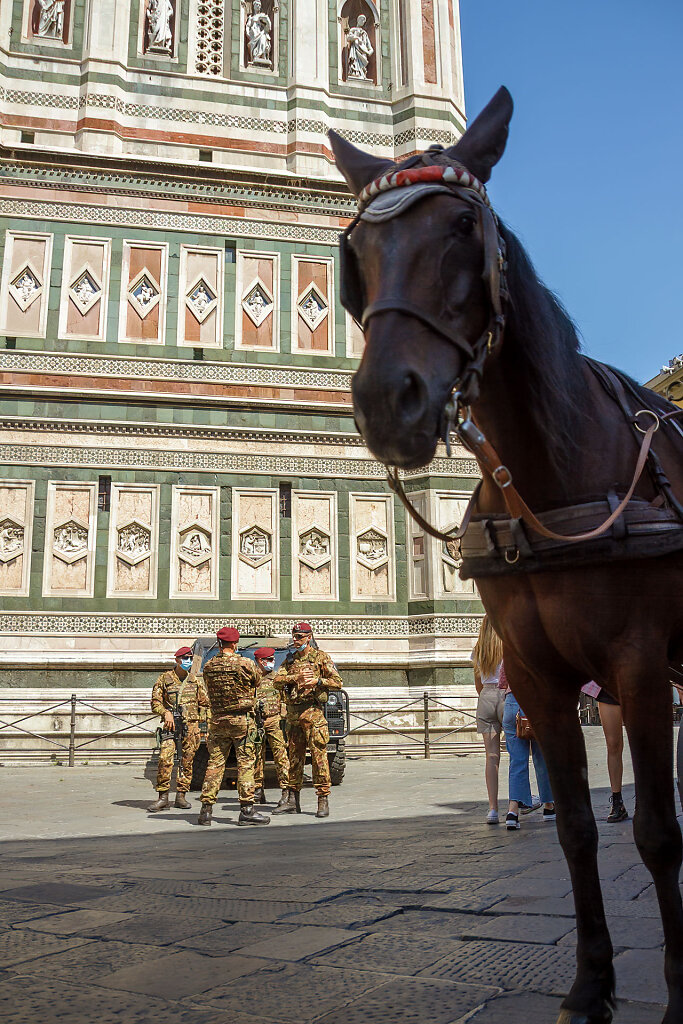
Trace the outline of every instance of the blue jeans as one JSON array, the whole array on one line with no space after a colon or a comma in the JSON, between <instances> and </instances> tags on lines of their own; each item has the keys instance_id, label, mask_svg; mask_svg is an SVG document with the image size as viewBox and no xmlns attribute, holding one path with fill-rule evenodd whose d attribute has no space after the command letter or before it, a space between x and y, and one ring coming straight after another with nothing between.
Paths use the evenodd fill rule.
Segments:
<instances>
[{"instance_id":1,"label":"blue jeans","mask_svg":"<svg viewBox=\"0 0 683 1024\"><path fill-rule=\"evenodd\" d=\"M553 803L553 796L545 762L540 748L537 742L518 738L516 734L516 713L522 709L511 692L506 698L503 716L503 726L509 758L509 800L531 805L532 799L529 772L529 754L532 754L540 798L543 803Z\"/></svg>"}]
</instances>

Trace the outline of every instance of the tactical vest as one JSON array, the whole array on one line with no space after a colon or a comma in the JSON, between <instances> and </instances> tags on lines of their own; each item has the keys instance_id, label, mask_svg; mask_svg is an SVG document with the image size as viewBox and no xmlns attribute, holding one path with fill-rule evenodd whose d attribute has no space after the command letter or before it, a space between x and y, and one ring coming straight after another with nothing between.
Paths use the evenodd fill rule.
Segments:
<instances>
[{"instance_id":1,"label":"tactical vest","mask_svg":"<svg viewBox=\"0 0 683 1024\"><path fill-rule=\"evenodd\" d=\"M263 703L263 715L265 719L280 714L281 697L280 693L274 688L272 681L274 673L263 674L259 672L259 683L256 695L256 700Z\"/></svg>"},{"instance_id":2,"label":"tactical vest","mask_svg":"<svg viewBox=\"0 0 683 1024\"><path fill-rule=\"evenodd\" d=\"M161 680L162 690L162 703L167 710L173 710L177 703L183 710L185 721L197 721L199 717L198 694L198 684L196 679L191 680L187 677L181 681L173 670L163 673Z\"/></svg>"},{"instance_id":3,"label":"tactical vest","mask_svg":"<svg viewBox=\"0 0 683 1024\"><path fill-rule=\"evenodd\" d=\"M230 651L215 656L205 666L203 676L214 718L221 715L241 711L254 710L254 693L256 682L256 670L253 663L234 652Z\"/></svg>"}]
</instances>

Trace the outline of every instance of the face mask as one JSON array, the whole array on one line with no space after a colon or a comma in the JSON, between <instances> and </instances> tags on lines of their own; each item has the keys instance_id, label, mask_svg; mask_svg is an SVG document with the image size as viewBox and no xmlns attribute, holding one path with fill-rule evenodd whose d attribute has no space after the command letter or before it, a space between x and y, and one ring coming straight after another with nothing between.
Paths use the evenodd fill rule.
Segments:
<instances>
[{"instance_id":1,"label":"face mask","mask_svg":"<svg viewBox=\"0 0 683 1024\"><path fill-rule=\"evenodd\" d=\"M192 665L192 658L188 657L189 658L181 658L180 663L181 667L186 671L190 669Z\"/></svg>"},{"instance_id":2,"label":"face mask","mask_svg":"<svg viewBox=\"0 0 683 1024\"><path fill-rule=\"evenodd\" d=\"M293 647L294 651L300 652L304 650L306 648L308 641L304 640L298 647L295 640L293 643Z\"/></svg>"},{"instance_id":3,"label":"face mask","mask_svg":"<svg viewBox=\"0 0 683 1024\"><path fill-rule=\"evenodd\" d=\"M274 661L264 661L262 664L265 671L273 671L274 667Z\"/></svg>"}]
</instances>

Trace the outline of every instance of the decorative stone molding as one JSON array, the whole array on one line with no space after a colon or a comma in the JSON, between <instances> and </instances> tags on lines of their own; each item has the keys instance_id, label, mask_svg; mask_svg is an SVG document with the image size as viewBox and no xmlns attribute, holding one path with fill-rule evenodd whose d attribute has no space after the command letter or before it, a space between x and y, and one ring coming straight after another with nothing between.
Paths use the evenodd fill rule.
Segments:
<instances>
[{"instance_id":1,"label":"decorative stone molding","mask_svg":"<svg viewBox=\"0 0 683 1024\"><path fill-rule=\"evenodd\" d=\"M224 249L217 249L186 245L181 245L180 256L178 335L178 344L202 348L223 348L223 316L224 284L223 279L225 256Z\"/></svg>"},{"instance_id":2,"label":"decorative stone molding","mask_svg":"<svg viewBox=\"0 0 683 1024\"><path fill-rule=\"evenodd\" d=\"M97 483L67 482L48 482L43 579L43 597L92 597L94 590L96 525L97 515Z\"/></svg>"},{"instance_id":3,"label":"decorative stone molding","mask_svg":"<svg viewBox=\"0 0 683 1024\"><path fill-rule=\"evenodd\" d=\"M212 634L225 625L225 614L140 614L39 612L0 612L0 633L9 635L127 637L193 637ZM482 614L438 614L414 616L379 616L373 615L307 616L317 637L355 637L373 639L409 639L413 637L477 637ZM282 637L290 634L292 626L297 620L295 616L253 614L247 615L231 610L230 622L246 637Z\"/></svg>"},{"instance_id":4,"label":"decorative stone molding","mask_svg":"<svg viewBox=\"0 0 683 1024\"><path fill-rule=\"evenodd\" d=\"M108 554L107 597L157 598L158 523L159 486L152 484L130 484L112 483L111 495Z\"/></svg>"},{"instance_id":5,"label":"decorative stone molding","mask_svg":"<svg viewBox=\"0 0 683 1024\"><path fill-rule=\"evenodd\" d=\"M278 492L274 489L264 489L232 488L232 551L231 596L233 600L279 599L279 531Z\"/></svg>"},{"instance_id":6,"label":"decorative stone molding","mask_svg":"<svg viewBox=\"0 0 683 1024\"><path fill-rule=\"evenodd\" d=\"M53 235L9 230L5 234L5 246L2 276L0 283L0 333L15 337L45 338L46 332Z\"/></svg>"},{"instance_id":7,"label":"decorative stone molding","mask_svg":"<svg viewBox=\"0 0 683 1024\"><path fill-rule=\"evenodd\" d=\"M81 446L22 444L13 443L0 445L0 462L9 465L114 468L125 469L187 471L214 473L219 472L264 475L340 478L384 481L387 472L375 459L331 458L309 456L196 452L181 450L144 449L137 446L126 448L121 446L85 448ZM406 476L410 479L419 479L429 474L448 477L479 477L475 460L436 458L426 469L414 471Z\"/></svg>"},{"instance_id":8,"label":"decorative stone molding","mask_svg":"<svg viewBox=\"0 0 683 1024\"><path fill-rule=\"evenodd\" d=\"M32 219L75 222L83 224L111 224L128 228L154 229L226 236L237 236L279 240L312 242L330 246L337 246L340 232L338 227L322 227L263 218L257 219L210 215L161 212L145 209L99 206L87 204L50 202L34 200L6 199L0 201L0 214L9 217L23 217Z\"/></svg>"},{"instance_id":9,"label":"decorative stone molding","mask_svg":"<svg viewBox=\"0 0 683 1024\"><path fill-rule=\"evenodd\" d=\"M333 491L298 491L292 491L292 600L327 600L338 600L337 512L337 493Z\"/></svg>"},{"instance_id":10,"label":"decorative stone molding","mask_svg":"<svg viewBox=\"0 0 683 1024\"><path fill-rule=\"evenodd\" d=\"M292 351L297 352L315 353L317 355L334 355L334 325L333 260L306 256L293 255L292 260L292 290L291 309Z\"/></svg>"},{"instance_id":11,"label":"decorative stone molding","mask_svg":"<svg viewBox=\"0 0 683 1024\"><path fill-rule=\"evenodd\" d=\"M149 344L163 344L165 331L166 297L166 280L168 253L168 243L124 241L119 318L119 341Z\"/></svg>"},{"instance_id":12,"label":"decorative stone molding","mask_svg":"<svg viewBox=\"0 0 683 1024\"><path fill-rule=\"evenodd\" d=\"M435 588L434 596L439 599L446 599L461 596L469 598L476 594L476 588L473 580L461 580L459 574L460 560L456 541L440 541L430 537L433 555ZM444 532L448 532L460 526L470 496L462 492L438 491L433 492L432 508L436 527Z\"/></svg>"},{"instance_id":13,"label":"decorative stone molding","mask_svg":"<svg viewBox=\"0 0 683 1024\"><path fill-rule=\"evenodd\" d=\"M280 345L280 254L253 250L237 250L236 258L235 349L279 351Z\"/></svg>"},{"instance_id":14,"label":"decorative stone molding","mask_svg":"<svg viewBox=\"0 0 683 1024\"><path fill-rule=\"evenodd\" d=\"M406 510L405 514L408 563L409 561L408 580L409 598L412 600L429 599L431 589L431 578L428 543L424 533ZM411 492L410 500L417 512L424 517L428 515L428 510L427 506L428 498L427 492Z\"/></svg>"},{"instance_id":15,"label":"decorative stone molding","mask_svg":"<svg viewBox=\"0 0 683 1024\"><path fill-rule=\"evenodd\" d=\"M191 38L190 43L191 56L190 61L190 69L196 75L216 79L223 76L225 40L225 0L195 0L190 15Z\"/></svg>"},{"instance_id":16,"label":"decorative stone molding","mask_svg":"<svg viewBox=\"0 0 683 1024\"><path fill-rule=\"evenodd\" d=\"M349 511L351 556L351 601L391 601L396 599L393 500L391 495L361 492L349 494Z\"/></svg>"},{"instance_id":17,"label":"decorative stone molding","mask_svg":"<svg viewBox=\"0 0 683 1024\"><path fill-rule=\"evenodd\" d=\"M179 485L173 488L171 523L171 558L170 595L171 599L200 600L216 600L219 595L220 488Z\"/></svg>"},{"instance_id":18,"label":"decorative stone molding","mask_svg":"<svg viewBox=\"0 0 683 1024\"><path fill-rule=\"evenodd\" d=\"M345 311L346 343L346 354L348 358L361 359L363 355L365 347L365 338L361 327L351 315Z\"/></svg>"},{"instance_id":19,"label":"decorative stone molding","mask_svg":"<svg viewBox=\"0 0 683 1024\"><path fill-rule=\"evenodd\" d=\"M77 340L105 341L111 250L111 240L104 239L67 236L65 242L59 320L59 337Z\"/></svg>"},{"instance_id":20,"label":"decorative stone molding","mask_svg":"<svg viewBox=\"0 0 683 1024\"><path fill-rule=\"evenodd\" d=\"M225 361L218 362L129 357L125 356L115 357L84 354L19 351L0 349L0 370L46 373L61 373L69 375L104 376L162 380L183 380L230 384L253 384L263 386L280 386L349 392L353 374L343 370L325 370L300 366L279 365L275 366L240 365Z\"/></svg>"},{"instance_id":21,"label":"decorative stone molding","mask_svg":"<svg viewBox=\"0 0 683 1024\"><path fill-rule=\"evenodd\" d=\"M32 534L35 485L32 480L0 480L0 596L28 596L29 590L32 547Z\"/></svg>"}]
</instances>

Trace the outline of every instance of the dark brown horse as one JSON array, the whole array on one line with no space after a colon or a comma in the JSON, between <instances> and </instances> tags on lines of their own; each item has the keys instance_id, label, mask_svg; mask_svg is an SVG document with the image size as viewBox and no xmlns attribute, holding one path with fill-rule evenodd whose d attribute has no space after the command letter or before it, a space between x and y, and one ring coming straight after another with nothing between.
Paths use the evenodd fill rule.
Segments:
<instances>
[{"instance_id":1,"label":"dark brown horse","mask_svg":"<svg viewBox=\"0 0 683 1024\"><path fill-rule=\"evenodd\" d=\"M484 477L463 546L465 571L475 578L485 607L503 641L506 671L515 694L529 716L543 748L557 804L559 834L573 882L577 922L577 975L558 1019L565 1024L603 1024L612 1020L614 1003L613 949L606 923L597 865L597 830L591 807L585 749L576 709L580 686L593 678L620 699L636 777L635 842L656 886L666 938L665 972L670 997L664 1024L683 1023L683 911L678 885L682 846L673 793L672 705L668 663L683 655L683 438L674 406L623 376L583 357L569 316L538 279L520 243L491 213L483 186L504 150L513 106L508 91L502 88L454 148L433 147L397 167L360 151L332 134L337 163L360 202L360 214L342 242L343 301L364 326L367 345L353 385L356 422L371 451L386 465L409 469L429 463L439 438L464 421L461 437L478 456ZM621 509L633 482L643 434L659 423L645 471L636 481L634 499ZM556 542L552 534L592 533L612 513L610 529L579 544Z\"/></svg>"}]
</instances>

